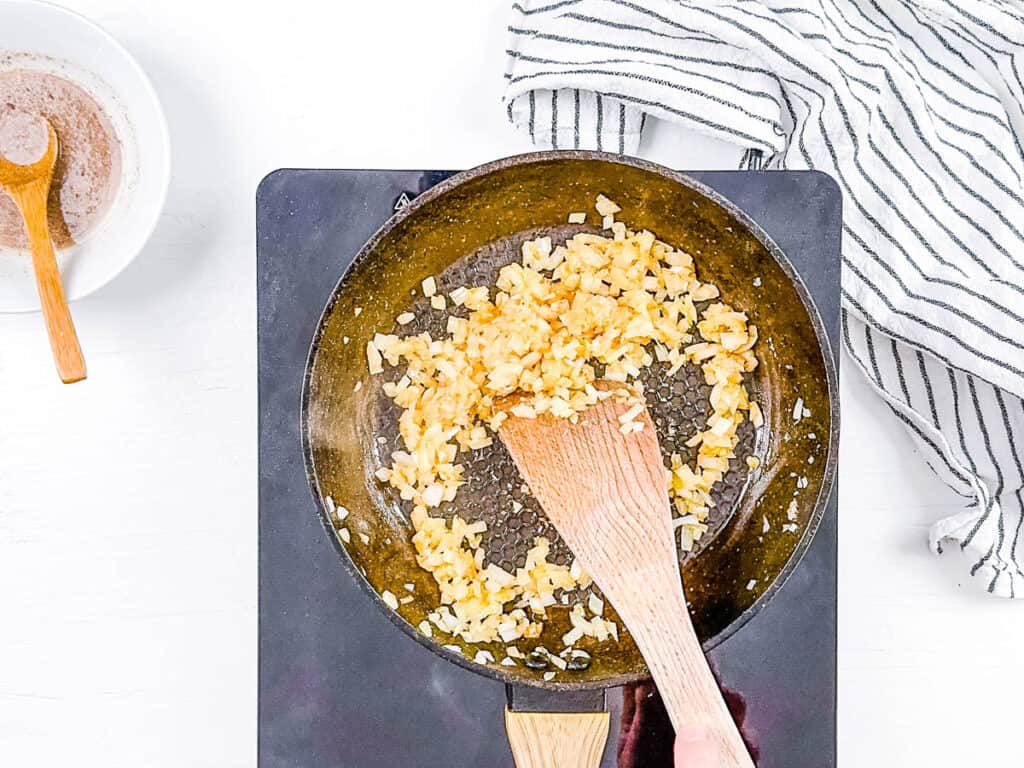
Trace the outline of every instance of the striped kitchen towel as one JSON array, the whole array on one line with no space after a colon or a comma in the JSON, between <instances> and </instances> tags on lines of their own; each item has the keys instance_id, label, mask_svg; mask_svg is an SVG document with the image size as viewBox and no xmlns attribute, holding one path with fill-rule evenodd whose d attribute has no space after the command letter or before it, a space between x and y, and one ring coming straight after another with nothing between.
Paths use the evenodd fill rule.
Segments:
<instances>
[{"instance_id":1,"label":"striped kitchen towel","mask_svg":"<svg viewBox=\"0 0 1024 768\"><path fill-rule=\"evenodd\" d=\"M1024 467L1024 148L1024 4L1002 0L520 0L513 4L505 98L510 119L542 147L580 147L635 154L648 115L737 144L772 169L819 169L836 178L844 194L842 310L845 349L913 436L923 458L940 478L967 500L963 511L933 524L930 540L937 553L953 544L967 554L970 572L987 591L1009 597L1024 595Z\"/></svg>"}]
</instances>

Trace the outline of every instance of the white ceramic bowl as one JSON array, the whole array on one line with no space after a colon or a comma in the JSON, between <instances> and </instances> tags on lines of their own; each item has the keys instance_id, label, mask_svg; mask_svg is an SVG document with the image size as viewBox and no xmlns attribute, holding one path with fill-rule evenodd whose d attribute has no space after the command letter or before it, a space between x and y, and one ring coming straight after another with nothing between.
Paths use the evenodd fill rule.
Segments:
<instances>
[{"instance_id":1,"label":"white ceramic bowl","mask_svg":"<svg viewBox=\"0 0 1024 768\"><path fill-rule=\"evenodd\" d=\"M170 143L164 114L152 85L134 58L109 34L93 22L64 8L33 0L0 0L0 55L16 54L11 62L0 65L6 68L35 68L62 76L85 88L107 112L122 143L122 177L116 198L104 219L82 241L57 255L68 300L81 298L103 286L124 269L143 247L156 225L165 201L170 175ZM39 302L28 254L0 247L0 312L38 311Z\"/></svg>"}]
</instances>

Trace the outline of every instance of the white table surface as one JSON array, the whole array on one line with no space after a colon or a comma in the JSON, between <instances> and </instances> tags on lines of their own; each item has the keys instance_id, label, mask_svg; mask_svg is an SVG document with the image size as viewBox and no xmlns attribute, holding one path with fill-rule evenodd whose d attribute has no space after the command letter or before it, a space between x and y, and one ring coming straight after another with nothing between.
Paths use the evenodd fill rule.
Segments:
<instances>
[{"instance_id":1,"label":"white table surface","mask_svg":"<svg viewBox=\"0 0 1024 768\"><path fill-rule=\"evenodd\" d=\"M163 768L229 768L256 765L256 393L254 192L259 179L278 166L459 168L529 148L507 123L500 103L507 0L420 2L301 0L262 4L215 0L139 3L134 0L77 0L69 5L103 23L141 60L163 98L173 140L174 172L167 210L151 243L125 274L97 294L72 306L90 369L88 382L65 388L56 379L39 315L0 315L0 764L16 767L60 765ZM908 437L845 358L842 380L839 685L839 754L841 767L1008 765L1021 761L1019 694L1024 675L1022 606L981 596L952 555L937 559L926 550L926 527L961 504L914 455ZM649 158L688 168L734 167L738 151L656 127L642 150Z\"/></svg>"}]
</instances>

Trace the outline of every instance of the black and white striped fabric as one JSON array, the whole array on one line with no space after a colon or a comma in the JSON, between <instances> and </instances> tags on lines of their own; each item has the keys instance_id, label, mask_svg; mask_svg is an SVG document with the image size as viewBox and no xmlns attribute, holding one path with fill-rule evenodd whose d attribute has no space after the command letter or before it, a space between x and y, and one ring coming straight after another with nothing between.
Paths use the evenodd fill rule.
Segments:
<instances>
[{"instance_id":1,"label":"black and white striped fabric","mask_svg":"<svg viewBox=\"0 0 1024 768\"><path fill-rule=\"evenodd\" d=\"M1024 490L1024 183L1024 3L997 0L521 0L513 4L505 98L509 118L540 146L637 153L646 118L654 117L737 144L747 161L760 153L768 169L821 169L836 178L844 193L843 291L845 348L913 437L923 457L942 480L967 499L964 511L934 524L930 542L938 553L954 544L968 554L971 574L989 593L1024 597Z\"/></svg>"}]
</instances>

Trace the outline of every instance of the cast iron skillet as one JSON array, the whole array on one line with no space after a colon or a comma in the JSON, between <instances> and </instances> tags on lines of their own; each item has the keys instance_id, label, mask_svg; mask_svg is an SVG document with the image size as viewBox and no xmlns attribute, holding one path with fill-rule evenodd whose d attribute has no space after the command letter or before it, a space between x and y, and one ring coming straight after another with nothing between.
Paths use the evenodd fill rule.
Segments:
<instances>
[{"instance_id":1,"label":"cast iron skillet","mask_svg":"<svg viewBox=\"0 0 1024 768\"><path fill-rule=\"evenodd\" d=\"M765 426L758 430L745 426L734 465L717 495L712 527L693 556L682 558L684 582L695 626L707 651L736 631L768 602L798 563L817 527L833 480L838 448L838 401L836 375L828 340L807 291L783 253L750 218L718 194L684 175L642 160L596 152L568 151L527 154L498 161L455 175L424 193L392 218L368 241L341 277L323 313L311 345L304 382L301 417L307 472L322 524L354 577L402 630L447 660L504 682L556 691L597 690L647 678L644 663L627 632L620 642L592 647L593 661L587 669L561 672L550 682L543 681L544 669L476 664L470 660L485 647L500 661L504 646L470 646L436 631L430 640L415 628L439 603L432 577L416 565L406 506L373 476L398 447L393 407L380 391L381 381L398 379L402 369L387 369L381 377L368 375L364 348L375 333L431 331L436 339L444 326L440 313L431 313L419 291L422 279L433 274L444 292L462 285L492 284L496 269L517 257L521 241L544 233L560 240L582 229L598 230L594 198L602 192L623 207L618 217L634 230L644 228L694 256L700 280L717 284L725 301L746 312L761 334L755 349L759 364L748 385L764 411ZM460 455L470 482L447 512L488 521L487 558L508 566L521 558L537 533L556 540L553 554L563 562L569 555L530 497L519 492L511 462L498 441L479 455ZM705 387L698 370L685 368L670 380L652 370L645 381L663 447L679 446L703 424L708 410ZM556 651L565 628L564 612L557 611L539 642ZM378 596L384 590L413 599L393 612ZM327 496L351 512L341 525L328 509ZM566 225L567 213L587 210L589 226ZM416 312L417 322L399 330L393 320L408 309ZM748 470L744 457L753 454L761 461L758 469ZM525 505L521 514L508 511L513 497ZM349 529L350 543L339 540L339 527ZM528 653L533 643L520 641L519 648Z\"/></svg>"}]
</instances>

